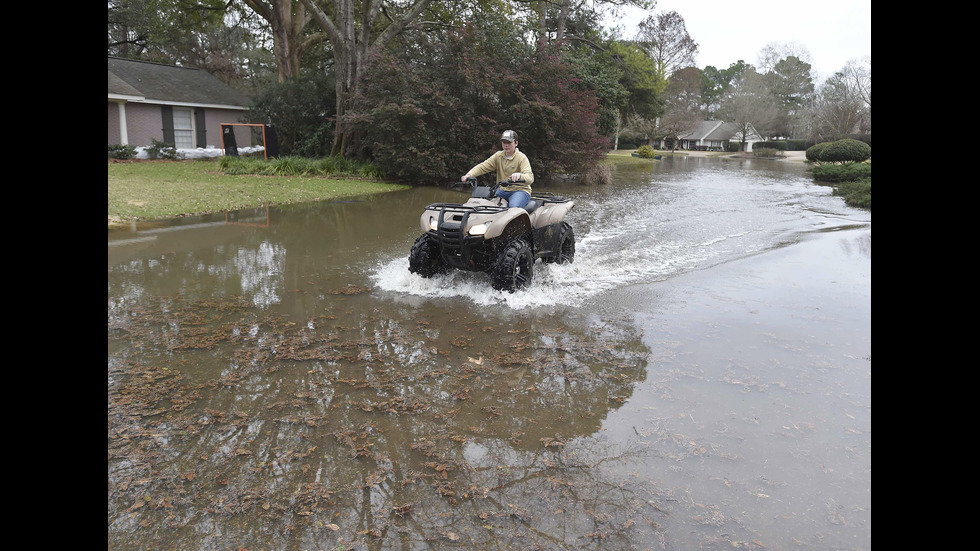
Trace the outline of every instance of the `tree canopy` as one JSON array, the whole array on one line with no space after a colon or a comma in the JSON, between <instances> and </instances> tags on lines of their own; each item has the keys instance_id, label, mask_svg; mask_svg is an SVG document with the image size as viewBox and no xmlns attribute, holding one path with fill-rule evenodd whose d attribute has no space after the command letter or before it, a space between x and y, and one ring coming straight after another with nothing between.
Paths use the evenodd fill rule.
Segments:
<instances>
[{"instance_id":1,"label":"tree canopy","mask_svg":"<svg viewBox=\"0 0 980 551\"><path fill-rule=\"evenodd\" d=\"M491 153L503 128L518 130L522 148L542 174L584 170L626 131L649 138L673 136L706 119L723 119L741 126L750 124L767 136L794 137L814 142L870 134L870 60L856 60L822 83L814 83L808 53L803 46L768 44L760 53L759 69L739 59L726 68L693 66L698 47L678 12L656 12L653 0L458 0L110 0L108 14L108 55L203 68L254 97L253 117L277 126L283 154L356 156L383 165L391 174L418 180L450 178ZM635 39L624 39L601 28L601 13L625 4L647 8Z\"/></svg>"}]
</instances>

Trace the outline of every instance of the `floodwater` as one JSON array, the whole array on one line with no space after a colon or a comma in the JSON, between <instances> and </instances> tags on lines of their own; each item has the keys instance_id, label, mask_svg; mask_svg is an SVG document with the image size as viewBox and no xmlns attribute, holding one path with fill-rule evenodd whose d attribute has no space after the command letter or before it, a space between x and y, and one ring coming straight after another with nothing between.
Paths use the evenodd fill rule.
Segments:
<instances>
[{"instance_id":1,"label":"floodwater","mask_svg":"<svg viewBox=\"0 0 980 551\"><path fill-rule=\"evenodd\" d=\"M252 550L589 549L822 549L871 549L871 217L811 182L802 163L689 157L616 168L612 185L594 187L566 184L535 188L574 197L575 263L536 266L532 289L511 294L493 291L485 274L456 273L425 280L407 272L407 258L425 204L465 200L461 192L428 187L353 200L250 210L109 231L108 244L108 545L110 549Z\"/></svg>"}]
</instances>

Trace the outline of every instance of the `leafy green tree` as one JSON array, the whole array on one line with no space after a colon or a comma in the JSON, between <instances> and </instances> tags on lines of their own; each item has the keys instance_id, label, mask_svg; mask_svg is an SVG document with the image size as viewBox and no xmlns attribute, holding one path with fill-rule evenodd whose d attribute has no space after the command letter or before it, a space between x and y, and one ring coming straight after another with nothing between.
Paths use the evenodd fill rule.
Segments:
<instances>
[{"instance_id":1,"label":"leafy green tree","mask_svg":"<svg viewBox=\"0 0 980 551\"><path fill-rule=\"evenodd\" d=\"M766 73L765 78L771 93L778 105L778 112L772 126L772 136L794 137L797 120L802 112L813 100L814 86L811 75L811 65L794 56L790 56L778 61L770 72Z\"/></svg>"},{"instance_id":2,"label":"leafy green tree","mask_svg":"<svg viewBox=\"0 0 980 551\"><path fill-rule=\"evenodd\" d=\"M576 78L571 65L557 55L539 55L494 23L492 16L485 24L469 24L460 33L448 33L435 40L418 42L412 56L399 56L392 52L375 52L346 122L353 128L355 152L394 175L418 182L443 182L453 180L497 149L501 131L511 128L519 133L519 148L529 156L537 177L561 171L579 171L599 160L609 143L597 132L596 116L599 107L595 95Z\"/></svg>"},{"instance_id":3,"label":"leafy green tree","mask_svg":"<svg viewBox=\"0 0 980 551\"><path fill-rule=\"evenodd\" d=\"M207 71L231 86L247 91L254 91L268 82L277 69L264 46L264 31L252 12L241 5L218 0L113 0L109 2L107 54L112 56L199 68Z\"/></svg>"},{"instance_id":4,"label":"leafy green tree","mask_svg":"<svg viewBox=\"0 0 980 551\"><path fill-rule=\"evenodd\" d=\"M625 86L625 69L619 63L611 62L609 57L589 46L583 46L570 51L564 58L573 66L575 75L585 87L593 91L599 102L598 123L600 131L603 135L613 135L617 133L623 113L627 112L631 93Z\"/></svg>"},{"instance_id":5,"label":"leafy green tree","mask_svg":"<svg viewBox=\"0 0 980 551\"><path fill-rule=\"evenodd\" d=\"M193 47L200 36L222 25L222 18L225 12L225 3L219 0L110 0L108 4L108 55L168 63L182 62L184 53Z\"/></svg>"},{"instance_id":6,"label":"leafy green tree","mask_svg":"<svg viewBox=\"0 0 980 551\"><path fill-rule=\"evenodd\" d=\"M663 107L661 96L667 84L665 76L652 58L638 45L616 41L611 41L603 56L622 68L620 83L630 93L626 105L621 111L624 119L634 116L650 119L656 118L662 113Z\"/></svg>"},{"instance_id":7,"label":"leafy green tree","mask_svg":"<svg viewBox=\"0 0 980 551\"><path fill-rule=\"evenodd\" d=\"M331 78L325 74L312 72L280 82L274 82L265 87L254 99L251 115L253 120L271 123L276 129L281 154L309 157L321 157L329 155L333 142L333 130L332 119L334 111L334 84Z\"/></svg>"},{"instance_id":8,"label":"leafy green tree","mask_svg":"<svg viewBox=\"0 0 980 551\"><path fill-rule=\"evenodd\" d=\"M739 78L749 66L742 59L731 65L726 69L718 69L713 66L707 66L701 71L702 81L702 96L701 103L705 119L713 119L718 117L717 113L722 103L730 93L734 81Z\"/></svg>"}]
</instances>

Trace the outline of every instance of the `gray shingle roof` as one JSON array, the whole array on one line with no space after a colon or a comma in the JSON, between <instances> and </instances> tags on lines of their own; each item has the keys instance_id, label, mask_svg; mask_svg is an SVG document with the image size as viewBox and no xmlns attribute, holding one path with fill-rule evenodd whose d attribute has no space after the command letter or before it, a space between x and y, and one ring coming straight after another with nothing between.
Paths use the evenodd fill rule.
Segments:
<instances>
[{"instance_id":1,"label":"gray shingle roof","mask_svg":"<svg viewBox=\"0 0 980 551\"><path fill-rule=\"evenodd\" d=\"M713 120L700 122L697 127L678 136L678 138L686 140L725 141L737 141L741 140L741 132L738 126L732 123ZM748 129L749 139L753 141L758 141L763 139L753 127L749 124Z\"/></svg>"},{"instance_id":2,"label":"gray shingle roof","mask_svg":"<svg viewBox=\"0 0 980 551\"><path fill-rule=\"evenodd\" d=\"M247 108L250 102L246 95L226 85L212 75L201 69L180 67L149 62L108 57L108 95L137 96L153 102L236 107Z\"/></svg>"},{"instance_id":3,"label":"gray shingle roof","mask_svg":"<svg viewBox=\"0 0 980 551\"><path fill-rule=\"evenodd\" d=\"M679 136L680 139L697 140L729 140L736 133L736 129L733 124L715 120L702 121L697 127Z\"/></svg>"}]
</instances>

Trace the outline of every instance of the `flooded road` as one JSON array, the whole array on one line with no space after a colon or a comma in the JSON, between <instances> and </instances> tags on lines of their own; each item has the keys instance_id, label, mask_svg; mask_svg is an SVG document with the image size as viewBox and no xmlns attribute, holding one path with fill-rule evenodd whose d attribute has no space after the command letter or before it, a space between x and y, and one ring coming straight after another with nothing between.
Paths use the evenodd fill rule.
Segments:
<instances>
[{"instance_id":1,"label":"flooded road","mask_svg":"<svg viewBox=\"0 0 980 551\"><path fill-rule=\"evenodd\" d=\"M108 542L112 549L871 549L871 217L811 182L802 163L690 157L616 169L613 185L539 187L577 200L569 217L578 241L573 265L536 264L533 288L513 294L494 292L483 274L459 273L424 280L408 272L407 252L420 232L417 218L427 203L465 200L459 191L421 188L351 201L258 209L108 232Z\"/></svg>"}]
</instances>

